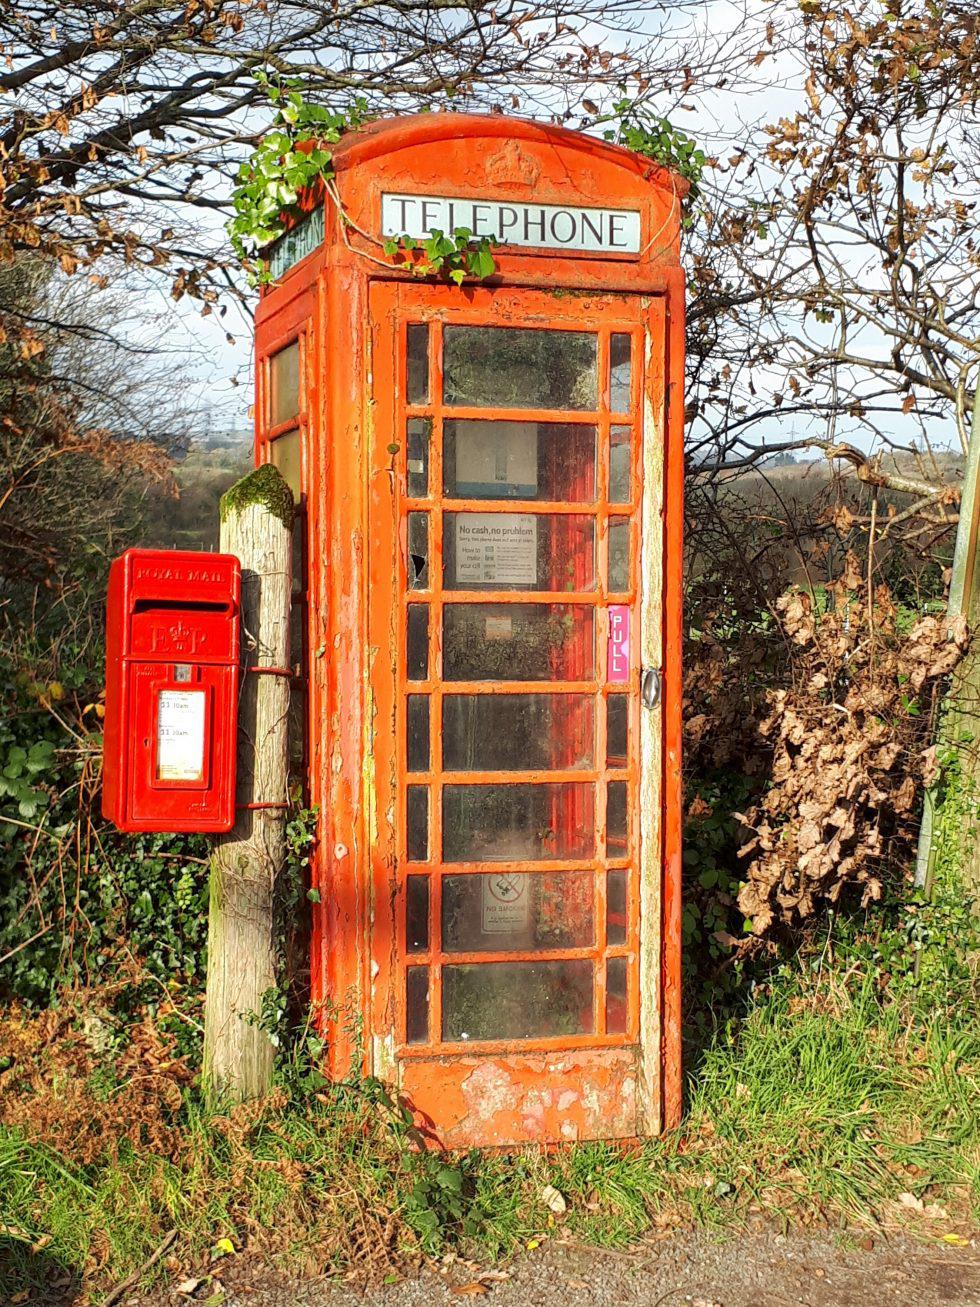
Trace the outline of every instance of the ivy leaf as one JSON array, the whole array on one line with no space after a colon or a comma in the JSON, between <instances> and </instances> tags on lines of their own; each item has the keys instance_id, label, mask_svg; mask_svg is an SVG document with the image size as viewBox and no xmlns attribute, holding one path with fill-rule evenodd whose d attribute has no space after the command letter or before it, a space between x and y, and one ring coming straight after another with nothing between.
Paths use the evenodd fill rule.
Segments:
<instances>
[{"instance_id":1,"label":"ivy leaf","mask_svg":"<svg viewBox=\"0 0 980 1307\"><path fill-rule=\"evenodd\" d=\"M482 247L474 251L470 257L470 267L474 274L482 279L491 276L496 270L495 261L488 248Z\"/></svg>"}]
</instances>

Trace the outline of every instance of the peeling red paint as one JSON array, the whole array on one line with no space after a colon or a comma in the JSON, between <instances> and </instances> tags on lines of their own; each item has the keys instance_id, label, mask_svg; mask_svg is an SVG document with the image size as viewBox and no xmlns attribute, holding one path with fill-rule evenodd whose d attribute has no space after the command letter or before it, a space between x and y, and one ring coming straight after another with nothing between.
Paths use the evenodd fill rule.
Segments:
<instances>
[{"instance_id":1,"label":"peeling red paint","mask_svg":"<svg viewBox=\"0 0 980 1307\"><path fill-rule=\"evenodd\" d=\"M331 1075L346 1076L352 1068L391 1080L447 1147L635 1136L675 1124L680 1115L680 607L683 450L683 281L679 266L680 179L617 147L567 130L494 117L439 114L373 124L336 146L337 187L354 225L342 231L332 204L327 206L324 244L263 293L257 316L257 462L269 458L268 358L300 334L306 375L301 427L309 568L307 749L309 796L322 815L313 875L321 900L314 908L311 968L314 1001L323 1006ZM658 847L649 849L660 921L641 923L635 903L628 911L626 943L607 948L602 926L588 954L598 968L593 1019L581 1036L463 1046L434 1042L442 1028L438 982L433 982L429 1046L411 1045L406 1038L404 923L398 924L403 892L404 779L398 732L403 674L399 667L400 609L393 589L404 550L398 474L389 445L402 446L401 334L408 320L509 322L648 335L656 363L644 377L643 411L659 415L646 437L663 441L663 706ZM358 233L378 231L382 193L401 192L633 209L641 213L642 251L633 257L499 248L491 286L448 287L378 266L379 249ZM663 979L641 995L634 980L608 1032L605 1023L605 958L621 955L635 978L638 950L653 938L660 953L647 973ZM427 963L435 977L445 958L435 952Z\"/></svg>"},{"instance_id":2,"label":"peeling red paint","mask_svg":"<svg viewBox=\"0 0 980 1307\"><path fill-rule=\"evenodd\" d=\"M400 1086L407 1101L445 1148L506 1146L521 1141L546 1144L600 1138L634 1138L637 1133L635 1053L627 1048L558 1055L513 1055L508 1057L447 1059L436 1064L404 1063Z\"/></svg>"}]
</instances>

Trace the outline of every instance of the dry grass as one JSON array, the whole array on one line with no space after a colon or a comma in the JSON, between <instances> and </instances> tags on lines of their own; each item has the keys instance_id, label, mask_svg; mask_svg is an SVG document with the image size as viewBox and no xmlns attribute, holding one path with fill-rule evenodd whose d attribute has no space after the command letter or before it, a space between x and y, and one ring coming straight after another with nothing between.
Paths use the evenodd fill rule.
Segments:
<instances>
[{"instance_id":1,"label":"dry grass","mask_svg":"<svg viewBox=\"0 0 980 1307\"><path fill-rule=\"evenodd\" d=\"M503 1256L554 1232L557 1220L582 1239L618 1245L651 1230L691 1225L736 1226L752 1220L837 1226L908 1224L934 1236L960 1238L980 1221L980 1038L974 977L930 974L927 990L880 982L879 958L857 952L843 964L845 980L788 963L755 997L744 1017L719 1029L694 1066L687 1116L680 1132L630 1151L597 1143L544 1154L445 1159L418 1153L400 1118L370 1082L299 1095L280 1090L265 1103L210 1116L200 1103L186 1060L146 1016L111 1040L82 1013L5 1014L0 1029L6 1069L0 1078L0 1274L6 1275L5 1295L60 1278L80 1300L98 1301L108 1288L142 1269L169 1236L172 1243L143 1277L201 1275L229 1246L297 1271L377 1281L461 1240L483 1260ZM556 1219L540 1196L548 1183L565 1195L569 1211Z\"/></svg>"}]
</instances>

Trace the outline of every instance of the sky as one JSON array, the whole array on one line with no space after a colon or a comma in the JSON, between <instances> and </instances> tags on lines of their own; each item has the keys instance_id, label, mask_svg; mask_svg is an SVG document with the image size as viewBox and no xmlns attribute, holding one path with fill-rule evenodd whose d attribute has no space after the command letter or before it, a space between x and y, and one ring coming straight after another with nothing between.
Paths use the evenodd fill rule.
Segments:
<instances>
[{"instance_id":1,"label":"sky","mask_svg":"<svg viewBox=\"0 0 980 1307\"><path fill-rule=\"evenodd\" d=\"M202 429L247 429L251 424L249 410L252 400L252 328L250 312L257 301L253 292L244 304L227 297L224 317L215 312L202 317L200 302L185 298L175 304L170 300L168 278L141 280L133 292L148 308L146 327L126 327L142 343L158 339L164 331L171 356L182 353L181 377L188 401L200 407ZM735 103L730 92L720 90L695 101L667 91L658 97L658 108L713 153L728 154L740 133L740 123L784 111L802 88L781 85L784 76L771 60L752 91L745 87ZM746 16L743 7L728 0L712 0L704 5L680 6L665 26L669 37L680 42L690 41L695 46L705 39L706 29L736 39ZM664 16L652 9L648 19L641 15L632 38L609 28L585 30L584 36L612 49L621 49L626 41L665 41ZM202 244L210 247L219 238L223 218L208 209L194 210L193 221L200 227ZM747 6L761 12L772 6L746 0Z\"/></svg>"},{"instance_id":2,"label":"sky","mask_svg":"<svg viewBox=\"0 0 980 1307\"><path fill-rule=\"evenodd\" d=\"M202 431L250 428L253 293L244 304L228 296L223 316L216 311L202 317L199 302L186 298L173 305L166 280L159 280L137 289L157 315L141 332L146 340L158 338L164 321L168 349L181 357L180 371L186 399L200 408ZM657 107L720 162L708 175L708 184L724 189L728 178L728 159L752 126L793 114L805 95L800 64L792 55L766 56L748 80L740 76L737 92L727 85L694 97L666 90L657 97ZM791 0L775 0L775 4L746 0L744 6L728 0L713 0L701 5L680 7L667 26L673 39L700 44L709 28L712 38L739 44L747 21L758 22L760 33L766 16ZM206 209L194 211L193 219L199 226L202 243L210 247L221 238L222 217ZM800 434L791 418L762 425L753 432L753 440L783 440ZM641 20L632 41L665 39L660 15L650 18L647 32ZM842 420L835 433L867 448L871 439L857 425ZM868 356L883 355L889 347L886 339L866 330L863 350ZM914 420L897 416L893 424L896 435L903 441L916 435ZM596 31L593 36L616 49L627 39L620 32ZM760 389L779 385L776 368L769 377L762 370L752 378ZM953 432L934 432L938 447L952 444ZM759 267L764 267L768 250L759 245ZM809 331L822 330L810 320Z\"/></svg>"}]
</instances>

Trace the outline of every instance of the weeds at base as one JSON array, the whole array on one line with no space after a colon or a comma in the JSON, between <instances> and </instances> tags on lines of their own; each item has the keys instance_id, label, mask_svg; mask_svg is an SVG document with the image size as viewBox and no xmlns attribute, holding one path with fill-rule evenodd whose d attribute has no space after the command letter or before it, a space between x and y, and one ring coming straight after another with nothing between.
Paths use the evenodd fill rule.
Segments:
<instances>
[{"instance_id":1,"label":"weeds at base","mask_svg":"<svg viewBox=\"0 0 980 1307\"><path fill-rule=\"evenodd\" d=\"M173 1037L148 1024L117 1048L79 1014L58 1016L60 1035L51 1038L51 1015L7 1014L0 1019L0 1044L9 1055L0 1077L0 1279L5 1297L60 1281L93 1302L144 1265L170 1229L179 1232L172 1248L143 1276L144 1284L210 1273L224 1257L260 1258L301 1275L327 1275L383 1284L452 1249L485 1265L557 1236L613 1247L691 1225L721 1231L763 1221L778 1226L905 1227L955 1241L980 1224L980 1043L975 976L927 966L928 994L903 983L882 984L878 941L830 972L802 961L785 965L757 991L743 1019L729 1018L709 1039L694 1070L685 1122L678 1132L636 1148L584 1143L548 1156L532 1149L510 1156L445 1156L422 1149L410 1118L376 1081L329 1087L278 1092L266 1102L209 1115L202 1107L185 1060L171 1056ZM548 1185L560 1193L568 1210L557 1215L542 1196Z\"/></svg>"}]
</instances>

